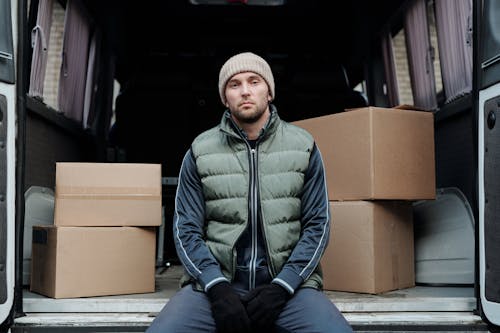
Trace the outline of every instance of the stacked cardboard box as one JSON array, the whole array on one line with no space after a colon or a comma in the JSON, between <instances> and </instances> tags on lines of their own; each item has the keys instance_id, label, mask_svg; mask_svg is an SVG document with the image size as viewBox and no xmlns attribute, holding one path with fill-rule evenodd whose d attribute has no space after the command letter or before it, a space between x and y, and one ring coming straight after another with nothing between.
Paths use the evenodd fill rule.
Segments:
<instances>
[{"instance_id":1,"label":"stacked cardboard box","mask_svg":"<svg viewBox=\"0 0 500 333\"><path fill-rule=\"evenodd\" d=\"M32 265L31 290L55 298L79 297L154 292L155 284L155 264L156 232L154 226L161 225L161 169L159 164L80 163L56 163L56 180L54 226L37 226L33 228Z\"/></svg>"},{"instance_id":2,"label":"stacked cardboard box","mask_svg":"<svg viewBox=\"0 0 500 333\"><path fill-rule=\"evenodd\" d=\"M332 219L330 243L322 260L325 289L355 292L378 293L414 286L414 260L412 211L411 200L435 199L434 130L433 113L419 111L368 107L336 114L299 121L293 124L306 129L313 135L322 155L325 167Z\"/></svg>"}]
</instances>

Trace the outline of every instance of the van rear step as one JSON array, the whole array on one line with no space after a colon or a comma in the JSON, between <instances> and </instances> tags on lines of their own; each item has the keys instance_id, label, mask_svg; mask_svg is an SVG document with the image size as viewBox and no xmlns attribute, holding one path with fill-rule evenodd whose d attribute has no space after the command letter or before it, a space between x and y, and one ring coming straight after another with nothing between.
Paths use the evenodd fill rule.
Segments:
<instances>
[{"instance_id":1,"label":"van rear step","mask_svg":"<svg viewBox=\"0 0 500 333\"><path fill-rule=\"evenodd\" d=\"M480 317L469 312L421 312L417 313L399 312L397 313L345 313L346 317L356 332L450 332L488 332L487 326ZM77 313L33 313L16 319L11 331L13 333L28 333L33 332L40 333L67 332L70 326L72 332L144 332L154 318L154 314L140 313L97 313L93 314Z\"/></svg>"},{"instance_id":2,"label":"van rear step","mask_svg":"<svg viewBox=\"0 0 500 333\"><path fill-rule=\"evenodd\" d=\"M356 332L423 332L489 332L487 325L479 316L475 315L471 312L393 312L389 313L344 313L345 316Z\"/></svg>"}]
</instances>

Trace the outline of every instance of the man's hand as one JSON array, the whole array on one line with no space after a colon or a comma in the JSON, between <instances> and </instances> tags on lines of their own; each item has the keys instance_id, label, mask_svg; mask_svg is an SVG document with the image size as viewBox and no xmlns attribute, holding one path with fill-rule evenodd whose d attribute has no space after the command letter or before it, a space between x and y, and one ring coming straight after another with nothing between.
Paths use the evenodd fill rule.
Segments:
<instances>
[{"instance_id":1,"label":"man's hand","mask_svg":"<svg viewBox=\"0 0 500 333\"><path fill-rule=\"evenodd\" d=\"M238 294L236 293L228 282L222 282L213 286L208 290L207 294L211 302L212 315L213 315L218 333L251 333L251 327L250 322L245 308Z\"/></svg>"},{"instance_id":2,"label":"man's hand","mask_svg":"<svg viewBox=\"0 0 500 333\"><path fill-rule=\"evenodd\" d=\"M263 285L256 288L251 291L242 298L244 304L246 304L247 313L252 323L252 327L255 329L265 329L269 330L273 328L274 324L282 310L291 296L284 288L277 284L271 284Z\"/></svg>"}]
</instances>

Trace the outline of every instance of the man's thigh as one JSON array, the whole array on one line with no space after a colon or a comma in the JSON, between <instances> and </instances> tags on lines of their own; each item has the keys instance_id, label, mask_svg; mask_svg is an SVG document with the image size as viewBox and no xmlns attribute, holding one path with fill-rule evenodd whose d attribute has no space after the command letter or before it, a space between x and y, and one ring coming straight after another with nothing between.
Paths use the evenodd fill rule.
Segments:
<instances>
[{"instance_id":1,"label":"man's thigh","mask_svg":"<svg viewBox=\"0 0 500 333\"><path fill-rule=\"evenodd\" d=\"M215 332L215 324L211 313L210 302L204 293L193 290L191 285L187 285L175 294L165 306L154 320L146 332L149 333L160 333L171 332L180 333Z\"/></svg>"},{"instance_id":2,"label":"man's thigh","mask_svg":"<svg viewBox=\"0 0 500 333\"><path fill-rule=\"evenodd\" d=\"M276 323L277 327L277 332L309 333L313 332L322 333L333 332L337 333L352 332L352 328L337 308L326 296L323 292L310 288L303 288L298 290L292 298L287 304L280 315Z\"/></svg>"}]
</instances>

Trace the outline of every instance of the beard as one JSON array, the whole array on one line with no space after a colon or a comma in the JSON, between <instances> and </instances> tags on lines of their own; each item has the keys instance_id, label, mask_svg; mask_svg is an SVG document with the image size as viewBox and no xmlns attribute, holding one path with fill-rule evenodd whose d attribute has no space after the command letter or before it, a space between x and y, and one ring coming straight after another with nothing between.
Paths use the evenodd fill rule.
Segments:
<instances>
[{"instance_id":1,"label":"beard","mask_svg":"<svg viewBox=\"0 0 500 333\"><path fill-rule=\"evenodd\" d=\"M268 105L261 106L257 104L253 104L251 108L247 108L243 109L239 107L234 109L230 109L232 115L238 122L248 124L252 124L256 122L261 119L267 109Z\"/></svg>"}]
</instances>

